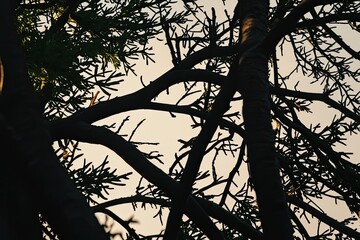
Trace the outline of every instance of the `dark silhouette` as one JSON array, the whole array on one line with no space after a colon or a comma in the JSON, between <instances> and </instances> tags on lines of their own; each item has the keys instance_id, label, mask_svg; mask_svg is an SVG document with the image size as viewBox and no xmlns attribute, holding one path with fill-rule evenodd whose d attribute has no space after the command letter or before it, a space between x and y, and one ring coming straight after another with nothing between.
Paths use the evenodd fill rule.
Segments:
<instances>
[{"instance_id":1,"label":"dark silhouette","mask_svg":"<svg viewBox=\"0 0 360 240\"><path fill-rule=\"evenodd\" d=\"M223 1L226 11L201 5L201 0L174 2L169 0L143 1L130 0L88 1L77 0L25 1L17 3L7 0L1 3L0 30L0 54L4 71L2 75L3 87L0 98L0 123L2 160L0 229L1 239L41 239L43 234L48 239L112 239L120 235L127 239L267 239L360 239L360 233L348 225L359 220L349 213L346 219L335 219L316 205L318 199L325 198L343 203L352 214L360 212L360 166L338 147L359 130L359 94L356 90L359 77L359 54L354 41L341 36L345 23L352 35L359 34L359 1L321 0L286 1L240 0L229 10L230 1ZM167 113L173 124L173 134L179 134L180 146L173 158L163 157L156 147L159 143L143 139L141 133L145 120L139 120L131 130L128 124L136 121L134 111L150 110ZM159 42L166 44L173 67L155 79L139 77L142 87L130 94L123 94L122 81L130 81L136 71L148 73L135 64L158 62L156 48ZM109 208L127 203L134 208L156 209L156 217L163 221L165 230L153 236L141 234L133 219L125 220L126 215ZM137 173L125 172L119 163L107 156L99 165L86 160L80 147L82 143L98 144L108 148ZM180 115L189 116L189 138L181 137L184 121L176 121ZM311 215L320 226L315 233L304 224ZM326 113L329 106L332 110L330 119L320 120L317 113ZM93 213L102 213L106 218L102 229ZM136 189L129 189L126 180L139 178ZM127 236L111 227L111 220L121 225ZM123 185L118 196L109 195L111 188ZM97 122L116 115L105 126ZM170 101L162 97L164 93L173 97ZM322 103L326 108L314 107L316 102ZM169 215L163 215L163 208L169 209ZM79 168L75 163L81 160L83 164ZM248 164L248 172L244 171L244 164Z\"/></svg>"},{"instance_id":2,"label":"dark silhouette","mask_svg":"<svg viewBox=\"0 0 360 240\"><path fill-rule=\"evenodd\" d=\"M77 240L82 239L107 239L105 233L101 228L84 198L78 191L57 158L51 146L51 138L46 124L43 119L39 101L32 86L27 71L25 57L22 51L16 28L13 1L8 0L1 3L0 28L2 35L0 46L0 54L4 70L3 85L1 96L2 134L1 144L3 155L2 160L4 166L1 183L4 190L1 213L1 239L41 239L40 223L38 219L39 211L47 219L60 238Z\"/></svg>"}]
</instances>

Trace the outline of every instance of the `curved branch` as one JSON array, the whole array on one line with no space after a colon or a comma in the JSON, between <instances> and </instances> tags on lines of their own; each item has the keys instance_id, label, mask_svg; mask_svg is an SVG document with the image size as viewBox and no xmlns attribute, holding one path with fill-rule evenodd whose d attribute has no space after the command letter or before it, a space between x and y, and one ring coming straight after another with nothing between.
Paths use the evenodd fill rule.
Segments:
<instances>
[{"instance_id":1,"label":"curved branch","mask_svg":"<svg viewBox=\"0 0 360 240\"><path fill-rule=\"evenodd\" d=\"M138 202L153 204L159 205L165 207L169 207L172 205L171 204L168 200L164 199L154 198L149 197L140 195L134 195L134 196L119 198L100 203L95 206L91 208L96 212L104 208L112 207L117 205L133 203Z\"/></svg>"},{"instance_id":2,"label":"curved branch","mask_svg":"<svg viewBox=\"0 0 360 240\"><path fill-rule=\"evenodd\" d=\"M209 114L208 112L196 110L190 106L181 106L168 104L152 102L143 107L149 109L164 111L174 113L179 113L197 117L204 119L206 119ZM244 129L239 125L233 122L223 119L219 122L219 126L229 128L230 132L234 132L238 134L242 137L244 137Z\"/></svg>"},{"instance_id":3,"label":"curved branch","mask_svg":"<svg viewBox=\"0 0 360 240\"><path fill-rule=\"evenodd\" d=\"M214 102L213 107L208 116L205 123L195 141L193 147L190 151L188 157L180 182L180 187L174 202L167 221L167 227L164 235L164 239L173 239L179 228L182 215L183 215L184 201L192 192L192 187L201 164L206 148L218 126L218 125L221 120L223 115L229 108L231 100L235 92L235 79L231 79L229 78L222 87Z\"/></svg>"},{"instance_id":4,"label":"curved branch","mask_svg":"<svg viewBox=\"0 0 360 240\"><path fill-rule=\"evenodd\" d=\"M271 54L278 43L284 36L296 29L297 23L301 18L305 14L315 7L318 6L336 3L343 2L339 0L304 0L294 8L286 17L279 21L275 28L270 31L265 39L262 44L262 49L264 49L268 56Z\"/></svg>"},{"instance_id":5,"label":"curved branch","mask_svg":"<svg viewBox=\"0 0 360 240\"><path fill-rule=\"evenodd\" d=\"M288 197L288 201L292 204L293 204L303 209L311 214L317 218L321 221L327 224L332 227L338 231L356 239L360 239L360 233L348 227L316 209L308 204L294 197Z\"/></svg>"},{"instance_id":6,"label":"curved branch","mask_svg":"<svg viewBox=\"0 0 360 240\"><path fill-rule=\"evenodd\" d=\"M325 24L328 23L342 21L360 21L360 15L358 12L354 13L344 13L330 14L330 15L319 18L307 20L302 21L296 24L295 28L297 29L301 29Z\"/></svg>"},{"instance_id":7,"label":"curved branch","mask_svg":"<svg viewBox=\"0 0 360 240\"><path fill-rule=\"evenodd\" d=\"M343 41L343 39L334 32L331 28L324 24L322 26L329 35L345 50L353 57L356 59L360 60L360 53L359 51L357 52L353 49L347 44ZM360 19L360 14L359 17Z\"/></svg>"},{"instance_id":8,"label":"curved branch","mask_svg":"<svg viewBox=\"0 0 360 240\"><path fill-rule=\"evenodd\" d=\"M178 188L177 182L149 162L138 149L129 143L120 136L105 128L93 126L83 123L77 123L73 121L65 120L60 120L49 124L54 141L61 138L70 138L89 143L100 144L114 151L143 176L160 188L170 197L174 195ZM220 236L210 231L215 232L213 224L207 216L201 215L203 214L199 209L198 202L202 208L205 209L207 214L219 220L253 240L261 239L262 233L247 224L240 219L215 204L203 199L191 196L187 197L185 210L186 215L198 225L204 232L210 236ZM130 198L124 198L111 201L99 206L104 207L108 207L114 204L120 204L130 200ZM155 200L151 203L157 204L159 203L166 204L163 202ZM221 238L213 238L216 239L223 239Z\"/></svg>"},{"instance_id":9,"label":"curved branch","mask_svg":"<svg viewBox=\"0 0 360 240\"><path fill-rule=\"evenodd\" d=\"M124 96L118 97L108 101L100 103L80 111L69 117L68 119L73 119L84 121L88 123L94 122L124 111L143 108L145 104L150 103L153 98L171 86L184 81L206 81L212 83L221 85L226 78L227 77L205 70L170 70L154 81L147 86L133 93Z\"/></svg>"},{"instance_id":10,"label":"curved branch","mask_svg":"<svg viewBox=\"0 0 360 240\"><path fill-rule=\"evenodd\" d=\"M99 212L103 213L107 215L124 227L128 232L130 236L136 240L140 240L140 238L134 229L130 227L129 222L127 221L125 221L108 209L102 208L98 208L100 209L95 210L95 212Z\"/></svg>"},{"instance_id":11,"label":"curved branch","mask_svg":"<svg viewBox=\"0 0 360 240\"><path fill-rule=\"evenodd\" d=\"M328 145L324 142L316 135L300 123L296 123L292 121L283 114L272 101L272 109L278 119L285 124L291 127L305 136L308 142L315 147L319 149L318 154L321 154L321 157L325 157L326 154L327 158L332 161L332 162L336 167L337 173L341 177L344 182L348 186L355 191L359 192L360 188L357 186L356 182L352 182L349 178L349 173L346 172L346 165L355 165L342 158L341 154L333 150L331 146Z\"/></svg>"},{"instance_id":12,"label":"curved branch","mask_svg":"<svg viewBox=\"0 0 360 240\"><path fill-rule=\"evenodd\" d=\"M69 138L87 143L100 144L112 150L134 169L149 181L164 191L170 198L174 198L178 191L179 187L175 180L174 180L146 159L142 153L133 145L115 133L105 128L90 125L82 122L68 121L59 121L55 124L50 124L51 129L54 140L62 138ZM222 239L221 234L209 217L193 198L191 196L186 199L186 204L192 209L187 214L200 228L208 237L215 239Z\"/></svg>"},{"instance_id":13,"label":"curved branch","mask_svg":"<svg viewBox=\"0 0 360 240\"><path fill-rule=\"evenodd\" d=\"M238 44L227 46L214 46L212 45L204 48L188 56L183 60L176 66L176 69L189 69L196 65L204 60L216 57L221 57L228 56L236 54L242 54L245 49L242 45L241 43L236 43Z\"/></svg>"},{"instance_id":14,"label":"curved branch","mask_svg":"<svg viewBox=\"0 0 360 240\"><path fill-rule=\"evenodd\" d=\"M350 110L339 103L331 99L328 94L324 93L314 93L297 91L275 87L270 87L270 91L272 94L284 96L288 96L310 100L314 100L321 101L338 110L344 114L346 116L352 119L356 122L360 123L360 116Z\"/></svg>"},{"instance_id":15,"label":"curved branch","mask_svg":"<svg viewBox=\"0 0 360 240\"><path fill-rule=\"evenodd\" d=\"M231 228L241 233L245 237L247 237L253 240L258 240L262 239L262 233L246 223L241 219L222 208L216 204L204 199L198 197L194 197L195 201L197 201L206 211L210 216L218 220L226 225ZM111 200L93 207L94 211L98 211L103 208L111 207L119 204L123 204L135 202L139 202L160 205L166 207L170 207L171 203L164 199L157 199L144 196L136 195L134 196L128 197ZM186 215L191 209L188 205L185 209Z\"/></svg>"},{"instance_id":16,"label":"curved branch","mask_svg":"<svg viewBox=\"0 0 360 240\"><path fill-rule=\"evenodd\" d=\"M171 198L173 192L177 190L177 183L166 175L163 171L147 160L143 154L133 145L117 134L105 128L91 125L86 123L66 120L60 120L50 124L51 135L52 135L54 141L64 138L68 138L87 143L98 144L105 146L113 151L135 170L148 180L166 192Z\"/></svg>"},{"instance_id":17,"label":"curved branch","mask_svg":"<svg viewBox=\"0 0 360 240\"><path fill-rule=\"evenodd\" d=\"M224 205L226 200L227 195L230 193L230 188L231 186L234 182L234 177L237 172L238 172L242 162L244 161L245 151L245 141L243 141L241 145L240 150L237 161L235 165L231 171L230 171L227 182L222 195L221 199L219 203L220 206Z\"/></svg>"},{"instance_id":18,"label":"curved branch","mask_svg":"<svg viewBox=\"0 0 360 240\"><path fill-rule=\"evenodd\" d=\"M324 23L322 23L321 26L329 35L336 42L346 51L353 57L356 59L360 60L360 52L357 52L353 49L347 44L345 43L343 39L336 34L333 30ZM356 13L344 13L342 14L330 15L334 17L339 16L345 15L349 18L346 20L359 21L360 19L360 14ZM317 18L313 20L317 20L322 19L324 18L320 18L317 13L313 10L312 9L311 13L314 18Z\"/></svg>"}]
</instances>

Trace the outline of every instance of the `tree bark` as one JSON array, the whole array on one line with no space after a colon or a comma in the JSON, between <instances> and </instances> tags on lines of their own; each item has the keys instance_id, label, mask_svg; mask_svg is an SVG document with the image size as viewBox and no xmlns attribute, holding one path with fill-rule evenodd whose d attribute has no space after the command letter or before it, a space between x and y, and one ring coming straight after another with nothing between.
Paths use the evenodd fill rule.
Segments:
<instances>
[{"instance_id":1,"label":"tree bark","mask_svg":"<svg viewBox=\"0 0 360 240\"><path fill-rule=\"evenodd\" d=\"M268 71L266 51L260 47L267 33L268 5L268 0L254 0L250 1L240 0L240 13L242 26L241 41L249 49L241 59L237 70L238 80L238 89L243 97L243 114L245 126L245 132L247 147L247 153L250 165L250 171L251 179L254 185L265 239L269 240L276 239L281 240L292 239L292 228L286 200L279 172L279 165L275 154L274 139L274 135L271 123L268 78Z\"/></svg>"},{"instance_id":2,"label":"tree bark","mask_svg":"<svg viewBox=\"0 0 360 240\"><path fill-rule=\"evenodd\" d=\"M1 161L0 184L1 193L0 198L0 239L12 240L13 239L28 239L41 240L41 226L39 220L38 212L33 208L34 204L30 196L29 190L26 186L26 178L22 177L25 173L23 168L19 168L16 161L14 161L14 153L11 149L9 142L11 131L8 124L2 115L0 117L0 149L2 153Z\"/></svg>"},{"instance_id":3,"label":"tree bark","mask_svg":"<svg viewBox=\"0 0 360 240\"><path fill-rule=\"evenodd\" d=\"M4 166L8 167L7 171L18 180L14 182L11 178L5 180L9 187L19 187L19 189L10 189L6 196L7 200L1 202L9 205L4 207L10 208L14 211L10 203L15 202L20 204L11 204L29 211L26 220L29 225L33 224L34 218L38 217L38 211L42 214L61 239L68 240L90 239L97 240L107 239L106 235L99 225L93 213L87 204L84 197L78 192L75 185L69 178L65 170L61 165L52 148L51 138L42 116L41 108L28 75L24 53L22 51L15 23L13 0L6 0L1 3L0 14L0 30L2 34L0 41L0 54L4 67L4 86L0 101L0 111L8 125L10 136L6 139L9 147L5 148L5 139L1 143L1 149L5 156L2 160ZM6 225L0 229L10 226L18 231L23 231L23 229L19 230L15 224L23 220L20 212L14 222L3 218L1 223ZM30 233L26 236L32 236L41 233L38 229L29 229ZM12 231L7 235L13 239L26 239L14 235ZM30 199L33 205L25 205L21 198Z\"/></svg>"}]
</instances>

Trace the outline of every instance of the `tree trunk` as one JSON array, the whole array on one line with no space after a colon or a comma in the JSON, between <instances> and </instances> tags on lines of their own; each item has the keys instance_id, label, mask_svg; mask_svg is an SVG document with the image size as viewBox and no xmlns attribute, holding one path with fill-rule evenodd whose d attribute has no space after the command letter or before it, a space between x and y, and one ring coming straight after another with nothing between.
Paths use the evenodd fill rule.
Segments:
<instances>
[{"instance_id":1,"label":"tree trunk","mask_svg":"<svg viewBox=\"0 0 360 240\"><path fill-rule=\"evenodd\" d=\"M243 98L243 114L245 125L246 138L248 158L250 163L250 174L256 193L264 235L267 240L277 239L279 240L292 239L292 228L285 196L279 172L279 166L275 154L274 139L274 135L271 122L268 80L267 56L265 51L259 47L267 32L268 4L268 0L254 0L250 1L240 0L239 4L239 8L242 26L241 40L249 49L241 59L237 72L239 80L238 88Z\"/></svg>"},{"instance_id":2,"label":"tree trunk","mask_svg":"<svg viewBox=\"0 0 360 240\"><path fill-rule=\"evenodd\" d=\"M1 142L1 149L4 153L2 166L9 167L2 171L8 171L18 180L8 179L6 183L11 187L20 187L16 189L10 189L2 203L8 204L7 208L15 212L11 205L26 209L27 223L31 226L39 210L62 240L75 240L84 239L103 240L108 239L99 225L94 215L81 194L77 190L75 185L69 178L65 170L61 165L53 150L50 135L42 117L41 107L28 76L24 55L21 48L15 25L13 0L5 0L1 2L0 15L0 31L3 35L0 39L0 54L4 67L4 86L0 101L0 112L11 129L7 140L9 148L5 148L4 141ZM1 217L0 223L10 226L18 231L23 231L23 229L16 229L15 223ZM39 229L29 229L29 236L39 233ZM34 205L22 202L23 197L30 200ZM15 233L8 233L12 239L25 239L12 235ZM13 161L7 165L5 161ZM1 225L0 230L6 228ZM14 219L20 222L22 219ZM22 217L20 212L18 218ZM13 202L18 204L9 204Z\"/></svg>"},{"instance_id":3,"label":"tree trunk","mask_svg":"<svg viewBox=\"0 0 360 240\"><path fill-rule=\"evenodd\" d=\"M0 239L12 240L13 239L28 239L41 240L41 225L40 225L38 213L34 207L34 202L29 198L30 194L29 190L26 186L25 169L20 167L14 159L14 153L11 149L11 145L9 141L11 133L8 124L2 115L0 115L0 149L2 154L1 158L0 187L2 193L0 195Z\"/></svg>"}]
</instances>

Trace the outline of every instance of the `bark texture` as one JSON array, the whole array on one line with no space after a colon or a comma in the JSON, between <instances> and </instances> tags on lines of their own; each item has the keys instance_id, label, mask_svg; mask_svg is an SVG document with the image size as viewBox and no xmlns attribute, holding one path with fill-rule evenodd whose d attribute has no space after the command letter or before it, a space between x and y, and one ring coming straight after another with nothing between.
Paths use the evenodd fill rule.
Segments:
<instances>
[{"instance_id":1,"label":"bark texture","mask_svg":"<svg viewBox=\"0 0 360 240\"><path fill-rule=\"evenodd\" d=\"M242 24L241 42L249 49L241 59L237 71L239 81L238 89L243 97L243 114L245 126L246 139L251 178L255 188L265 239L292 239L292 228L285 196L280 178L278 162L275 155L274 138L274 134L271 123L268 78L267 58L266 53L260 46L267 34L268 4L268 0L256 0L250 1L240 0L239 8Z\"/></svg>"}]
</instances>

